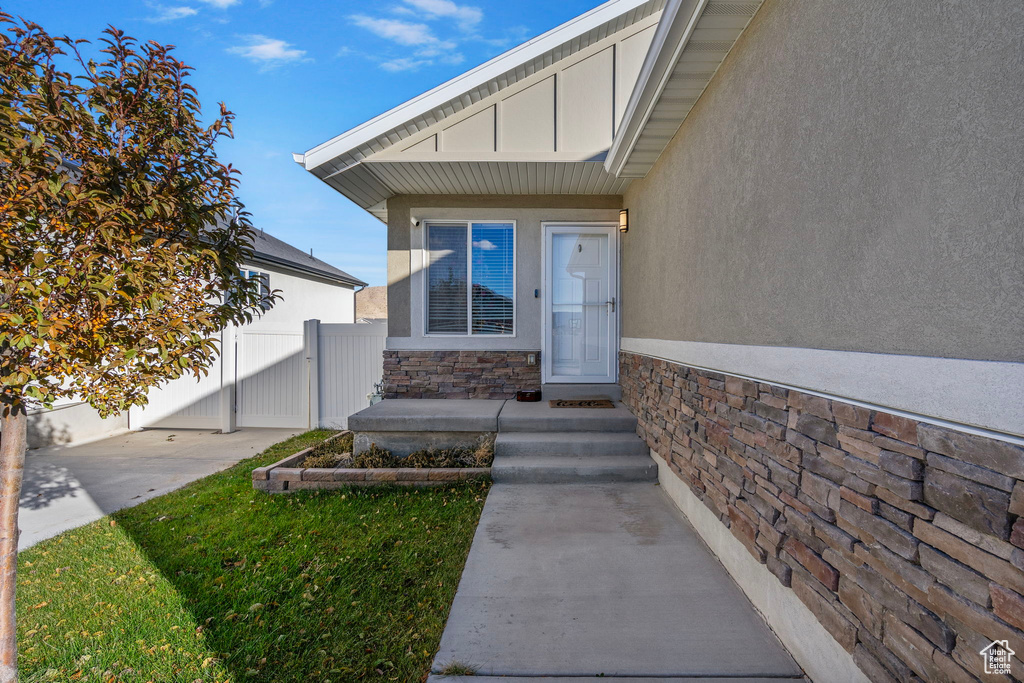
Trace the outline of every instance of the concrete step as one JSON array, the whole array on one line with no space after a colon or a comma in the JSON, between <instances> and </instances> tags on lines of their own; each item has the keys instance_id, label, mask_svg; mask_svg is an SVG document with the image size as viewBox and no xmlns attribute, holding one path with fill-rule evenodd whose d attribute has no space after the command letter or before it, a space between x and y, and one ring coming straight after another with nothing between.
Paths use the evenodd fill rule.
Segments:
<instances>
[{"instance_id":1,"label":"concrete step","mask_svg":"<svg viewBox=\"0 0 1024 683\"><path fill-rule=\"evenodd\" d=\"M541 387L543 400L564 399L606 398L620 402L622 394L621 387L617 384L545 384Z\"/></svg>"},{"instance_id":2,"label":"concrete step","mask_svg":"<svg viewBox=\"0 0 1024 683\"><path fill-rule=\"evenodd\" d=\"M495 456L491 470L492 480L497 483L550 484L632 482L656 481L658 476L657 464L647 455L581 456L549 455L533 456L523 455L519 456Z\"/></svg>"},{"instance_id":3,"label":"concrete step","mask_svg":"<svg viewBox=\"0 0 1024 683\"><path fill-rule=\"evenodd\" d=\"M498 432L636 432L637 420L623 404L617 401L612 409L588 408L551 408L546 399L540 402L532 403L512 401L506 401L498 416Z\"/></svg>"},{"instance_id":4,"label":"concrete step","mask_svg":"<svg viewBox=\"0 0 1024 683\"><path fill-rule=\"evenodd\" d=\"M763 677L759 676L749 677L695 677L691 676L673 677L662 677L626 676L616 675L608 676L601 674L600 679L620 683L787 683L809 683L805 677ZM596 675L564 676L478 676L447 675L436 673L431 673L426 683L589 683L595 679Z\"/></svg>"},{"instance_id":5,"label":"concrete step","mask_svg":"<svg viewBox=\"0 0 1024 683\"><path fill-rule=\"evenodd\" d=\"M495 455L513 457L528 456L550 456L565 455L574 456L589 455L594 456L617 455L649 455L649 448L634 432L502 432L497 435L495 443Z\"/></svg>"},{"instance_id":6,"label":"concrete step","mask_svg":"<svg viewBox=\"0 0 1024 683\"><path fill-rule=\"evenodd\" d=\"M400 399L387 399L353 414L348 418L348 429L358 432L493 432L497 430L497 417L505 402L498 400L401 399Z\"/></svg>"}]
</instances>

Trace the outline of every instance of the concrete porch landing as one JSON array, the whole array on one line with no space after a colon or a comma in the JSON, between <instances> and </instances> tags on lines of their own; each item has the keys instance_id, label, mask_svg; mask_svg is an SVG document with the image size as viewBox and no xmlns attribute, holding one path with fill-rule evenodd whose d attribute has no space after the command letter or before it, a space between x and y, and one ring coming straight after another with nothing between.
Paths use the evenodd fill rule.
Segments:
<instances>
[{"instance_id":1,"label":"concrete porch landing","mask_svg":"<svg viewBox=\"0 0 1024 683\"><path fill-rule=\"evenodd\" d=\"M507 401L501 400L458 400L421 398L417 399L387 399L349 416L348 429L357 432L425 431L450 432L498 432L498 416Z\"/></svg>"},{"instance_id":2,"label":"concrete porch landing","mask_svg":"<svg viewBox=\"0 0 1024 683\"><path fill-rule=\"evenodd\" d=\"M570 428L576 431L606 431L609 425L633 431L637 420L621 402L616 402L614 409L551 408L546 397L542 402L523 403L512 400L467 399L463 400L437 399L387 399L350 416L348 428L356 432L406 432L423 431L446 432L553 431Z\"/></svg>"},{"instance_id":3,"label":"concrete porch landing","mask_svg":"<svg viewBox=\"0 0 1024 683\"><path fill-rule=\"evenodd\" d=\"M490 491L429 679L433 683L463 679L436 674L453 661L472 666L478 675L465 681L489 680L480 676L512 676L519 680L570 681L602 675L626 681L727 680L802 679L802 672L736 585L659 488L649 483L531 485L496 483Z\"/></svg>"}]
</instances>

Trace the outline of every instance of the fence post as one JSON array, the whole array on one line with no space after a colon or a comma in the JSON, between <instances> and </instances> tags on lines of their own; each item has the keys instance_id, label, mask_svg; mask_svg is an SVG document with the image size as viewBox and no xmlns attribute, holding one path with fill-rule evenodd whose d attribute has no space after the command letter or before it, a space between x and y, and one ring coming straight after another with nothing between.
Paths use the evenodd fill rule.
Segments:
<instances>
[{"instance_id":1,"label":"fence post","mask_svg":"<svg viewBox=\"0 0 1024 683\"><path fill-rule=\"evenodd\" d=\"M320 322L317 318L304 321L303 328L304 345L306 361L308 396L307 402L308 410L308 429L319 428L321 418L319 380L320 376L319 341L319 330Z\"/></svg>"},{"instance_id":2,"label":"fence post","mask_svg":"<svg viewBox=\"0 0 1024 683\"><path fill-rule=\"evenodd\" d=\"M231 433L236 431L236 385L237 377L236 354L236 327L229 323L221 332L221 386L219 408L220 429L221 433Z\"/></svg>"}]
</instances>

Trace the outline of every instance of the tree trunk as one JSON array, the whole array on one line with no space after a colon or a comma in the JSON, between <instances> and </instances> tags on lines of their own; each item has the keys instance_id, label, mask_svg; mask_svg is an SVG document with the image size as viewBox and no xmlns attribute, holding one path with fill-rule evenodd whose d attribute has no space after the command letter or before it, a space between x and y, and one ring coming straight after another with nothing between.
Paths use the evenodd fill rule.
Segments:
<instances>
[{"instance_id":1,"label":"tree trunk","mask_svg":"<svg viewBox=\"0 0 1024 683\"><path fill-rule=\"evenodd\" d=\"M24 408L19 404L1 406L0 425L0 683L16 683L18 679L15 598L18 537L18 514L27 442L27 418Z\"/></svg>"}]
</instances>

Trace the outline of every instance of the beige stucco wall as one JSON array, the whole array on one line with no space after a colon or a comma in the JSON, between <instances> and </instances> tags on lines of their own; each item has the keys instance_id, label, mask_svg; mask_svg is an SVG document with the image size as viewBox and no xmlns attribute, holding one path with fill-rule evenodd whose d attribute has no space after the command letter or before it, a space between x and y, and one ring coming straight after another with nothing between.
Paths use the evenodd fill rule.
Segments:
<instances>
[{"instance_id":1,"label":"beige stucco wall","mask_svg":"<svg viewBox=\"0 0 1024 683\"><path fill-rule=\"evenodd\" d=\"M623 204L630 209L631 231L623 238L623 337L797 347L1024 362L1024 44L1024 3L1014 0L967 3L845 3L814 0L767 0L653 170L628 188Z\"/></svg>"},{"instance_id":2,"label":"beige stucco wall","mask_svg":"<svg viewBox=\"0 0 1024 683\"><path fill-rule=\"evenodd\" d=\"M542 298L534 298L534 290L542 288L542 222L550 221L616 222L622 198L618 196L565 196L561 195L499 196L403 195L388 200L388 302L389 348L418 349L541 349ZM428 337L423 335L422 312L423 291L419 280L422 276L422 231L414 222L432 219L479 220L507 220L516 222L516 337Z\"/></svg>"}]
</instances>

